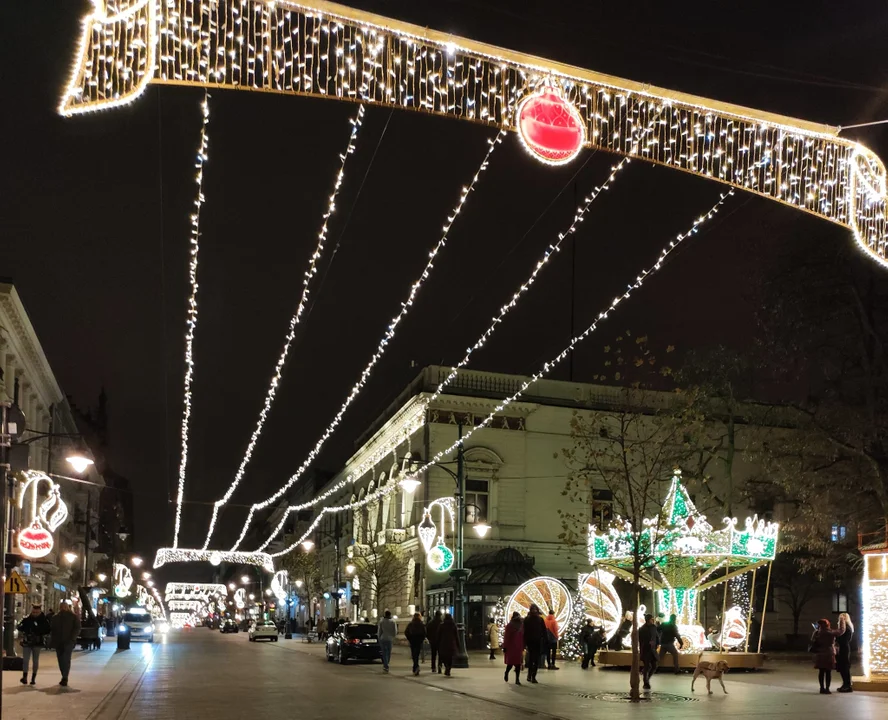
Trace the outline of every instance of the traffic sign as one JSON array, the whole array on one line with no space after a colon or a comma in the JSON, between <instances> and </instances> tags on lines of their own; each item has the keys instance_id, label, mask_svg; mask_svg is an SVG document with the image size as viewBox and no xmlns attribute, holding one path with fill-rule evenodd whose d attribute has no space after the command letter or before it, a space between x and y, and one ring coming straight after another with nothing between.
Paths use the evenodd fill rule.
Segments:
<instances>
[{"instance_id":1,"label":"traffic sign","mask_svg":"<svg viewBox=\"0 0 888 720\"><path fill-rule=\"evenodd\" d=\"M29 590L27 585L23 578L13 569L7 578L4 587L4 592L8 594L28 594Z\"/></svg>"}]
</instances>

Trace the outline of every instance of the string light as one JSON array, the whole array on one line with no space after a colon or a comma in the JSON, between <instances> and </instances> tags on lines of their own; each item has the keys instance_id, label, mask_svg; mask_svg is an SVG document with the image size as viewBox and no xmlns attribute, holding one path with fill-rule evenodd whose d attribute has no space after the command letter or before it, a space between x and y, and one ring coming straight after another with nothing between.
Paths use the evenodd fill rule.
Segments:
<instances>
[{"instance_id":1,"label":"string light","mask_svg":"<svg viewBox=\"0 0 888 720\"><path fill-rule=\"evenodd\" d=\"M201 600L206 600L213 597L221 597L227 595L227 590L225 585L216 583L193 583L171 582L165 586L165 596L168 601L173 599L192 600L196 599Z\"/></svg>"},{"instance_id":2,"label":"string light","mask_svg":"<svg viewBox=\"0 0 888 720\"><path fill-rule=\"evenodd\" d=\"M204 166L208 159L208 142L207 127L210 119L209 96L205 93L201 106L202 118L199 147L197 153L195 182L197 190L191 221L189 279L191 289L186 320L184 399L181 436L182 444L177 493L173 548L178 547L178 539L180 527L188 456L188 439L191 410L191 389L194 369L193 356L193 344L198 315L197 301L198 287L197 277L200 231L199 221L201 208L205 200L202 188Z\"/></svg>"},{"instance_id":3,"label":"string light","mask_svg":"<svg viewBox=\"0 0 888 720\"><path fill-rule=\"evenodd\" d=\"M421 287L431 273L437 255L446 244L452 225L460 214L468 198L481 176L488 167L491 156L498 145L502 142L505 132L501 130L494 138L488 141L488 148L481 164L474 174L470 183L462 188L459 199L443 226L443 234L429 253L429 259L420 275L411 286L406 300L401 303L401 309L391 320L373 355L334 418L300 467L279 490L265 500L251 506L246 520L239 536L231 549L236 550L243 540L247 532L254 513L272 504L282 497L302 475L316 457L328 439L339 425L348 408L358 396L368 380L373 369L385 353L388 345L395 335L398 326L410 310ZM262 549L269 545L267 540Z\"/></svg>"},{"instance_id":4,"label":"string light","mask_svg":"<svg viewBox=\"0 0 888 720\"><path fill-rule=\"evenodd\" d=\"M261 567L270 572L274 572L273 562L269 554L261 552L233 552L213 551L198 549L170 548L160 548L157 552L154 564L155 569L171 562L209 562L212 555L216 553L222 556L222 560L231 564L252 565Z\"/></svg>"},{"instance_id":5,"label":"string light","mask_svg":"<svg viewBox=\"0 0 888 720\"><path fill-rule=\"evenodd\" d=\"M566 359L575 347L595 331L600 323L607 319L623 300L628 299L632 293L641 287L647 279L661 269L668 256L686 239L696 234L705 223L715 217L728 198L734 194L732 190L721 195L716 203L705 213L696 219L688 231L679 234L663 248L654 264L639 274L622 295L616 297L583 332L572 338L567 346L532 376L521 383L517 391L502 401L480 422L469 428L461 440L456 441L446 448L436 453L432 458L405 477L416 479L455 450L476 432L488 426L496 416L521 397L528 388ZM397 486L385 486L359 500L341 505L329 506L320 510L303 535L290 545L277 552L270 554L272 558L283 556L291 551L312 534L327 514L354 511L395 491ZM316 505L317 501L311 501L307 506ZM329 490L323 498L329 497Z\"/></svg>"},{"instance_id":6,"label":"string light","mask_svg":"<svg viewBox=\"0 0 888 720\"><path fill-rule=\"evenodd\" d=\"M308 268L303 277L303 289L298 306L290 321L282 352L279 357L256 425L243 458L233 481L221 499L214 504L208 532L202 549L208 547L216 525L219 509L229 501L243 477L261 433L277 392L290 348L296 332L296 327L301 321L308 300L311 282L317 271L317 264L322 255L328 235L329 221L336 208L336 200L344 179L344 172L348 157L355 152L358 135L363 122L365 107L359 104L356 114L350 121L352 128L345 152L339 155L340 165L318 235L318 243L310 258Z\"/></svg>"},{"instance_id":7,"label":"string light","mask_svg":"<svg viewBox=\"0 0 888 720\"><path fill-rule=\"evenodd\" d=\"M369 102L447 116L515 130L511 109L544 81L557 90L583 121L586 145L625 154L629 138L622 121L648 99L669 104L675 110L659 129L656 145L647 159L745 189L848 227L867 256L888 267L888 226L885 191L874 198L855 177L855 156L864 156L876 179L885 177L885 167L875 155L860 144L838 135L839 129L619 79L436 32L340 6L315 7L292 0L166 0L138 0L115 16L98 7L85 18L71 74L58 110L66 116L130 103L143 93L148 82L255 90Z\"/></svg>"}]
</instances>

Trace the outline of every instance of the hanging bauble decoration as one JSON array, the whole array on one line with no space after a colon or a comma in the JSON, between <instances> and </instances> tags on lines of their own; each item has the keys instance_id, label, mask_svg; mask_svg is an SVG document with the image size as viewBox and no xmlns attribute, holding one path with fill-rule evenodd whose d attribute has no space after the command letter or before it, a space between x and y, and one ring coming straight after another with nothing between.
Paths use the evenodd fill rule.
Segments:
<instances>
[{"instance_id":1,"label":"hanging bauble decoration","mask_svg":"<svg viewBox=\"0 0 888 720\"><path fill-rule=\"evenodd\" d=\"M559 165L568 163L578 155L585 141L585 124L576 107L565 99L554 89L549 86L544 88L525 97L519 104L517 110L517 126L519 137L527 150L537 159L548 164Z\"/></svg>"},{"instance_id":2,"label":"hanging bauble decoration","mask_svg":"<svg viewBox=\"0 0 888 720\"><path fill-rule=\"evenodd\" d=\"M42 526L39 520L35 518L29 526L25 528L19 533L17 542L19 550L23 556L33 559L43 558L50 553L54 545L52 534Z\"/></svg>"},{"instance_id":3,"label":"hanging bauble decoration","mask_svg":"<svg viewBox=\"0 0 888 720\"><path fill-rule=\"evenodd\" d=\"M449 571L452 567L454 563L454 553L446 546L440 542L430 550L427 556L428 565L433 570L437 572L442 573Z\"/></svg>"},{"instance_id":4,"label":"hanging bauble decoration","mask_svg":"<svg viewBox=\"0 0 888 720\"><path fill-rule=\"evenodd\" d=\"M68 509L61 497L60 488L45 472L27 470L22 473L24 477L18 493L18 507L22 510L28 524L17 535L17 545L22 555L31 559L38 559L46 556L52 551L54 544L52 533L60 527L68 517ZM38 495L41 482L48 485L47 495L38 508ZM30 508L25 508L25 499L30 494Z\"/></svg>"},{"instance_id":5,"label":"hanging bauble decoration","mask_svg":"<svg viewBox=\"0 0 888 720\"><path fill-rule=\"evenodd\" d=\"M426 510L422 521L418 527L418 533L422 544L426 552L430 552L435 540L437 533L437 528L431 518L430 512Z\"/></svg>"},{"instance_id":6,"label":"hanging bauble decoration","mask_svg":"<svg viewBox=\"0 0 888 720\"><path fill-rule=\"evenodd\" d=\"M130 588L133 583L133 578L130 569L124 565L116 563L113 568L115 583L114 581L113 593L119 598L127 597L130 593Z\"/></svg>"},{"instance_id":7,"label":"hanging bauble decoration","mask_svg":"<svg viewBox=\"0 0 888 720\"><path fill-rule=\"evenodd\" d=\"M288 582L288 570L279 570L272 576L271 587L272 592L277 599L282 602L287 598L287 593L286 586Z\"/></svg>"}]
</instances>

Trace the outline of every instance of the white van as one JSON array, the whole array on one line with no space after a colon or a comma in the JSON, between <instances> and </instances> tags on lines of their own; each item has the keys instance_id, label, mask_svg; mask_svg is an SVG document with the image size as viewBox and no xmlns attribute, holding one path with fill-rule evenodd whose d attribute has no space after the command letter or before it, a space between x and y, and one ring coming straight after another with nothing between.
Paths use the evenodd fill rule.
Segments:
<instances>
[{"instance_id":1,"label":"white van","mask_svg":"<svg viewBox=\"0 0 888 720\"><path fill-rule=\"evenodd\" d=\"M138 640L150 642L154 642L154 634L155 628L152 615L145 609L140 607L136 607L125 610L121 625L118 629L119 632L129 632L131 640L135 641Z\"/></svg>"}]
</instances>

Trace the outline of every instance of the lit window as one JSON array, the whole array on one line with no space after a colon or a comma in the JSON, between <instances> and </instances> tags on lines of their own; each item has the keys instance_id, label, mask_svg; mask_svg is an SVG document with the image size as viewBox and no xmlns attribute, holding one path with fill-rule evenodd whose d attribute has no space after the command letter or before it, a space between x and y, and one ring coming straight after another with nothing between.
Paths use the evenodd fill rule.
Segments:
<instances>
[{"instance_id":1,"label":"lit window","mask_svg":"<svg viewBox=\"0 0 888 720\"><path fill-rule=\"evenodd\" d=\"M838 542L846 538L847 530L846 526L834 524L831 529L831 538L832 542Z\"/></svg>"},{"instance_id":2,"label":"lit window","mask_svg":"<svg viewBox=\"0 0 888 720\"><path fill-rule=\"evenodd\" d=\"M467 479L465 499L466 507L466 523L473 524L487 521L488 515L489 481L485 480Z\"/></svg>"},{"instance_id":3,"label":"lit window","mask_svg":"<svg viewBox=\"0 0 888 720\"><path fill-rule=\"evenodd\" d=\"M832 609L833 613L841 613L848 612L848 602L847 593L843 591L837 591L833 593L833 605Z\"/></svg>"},{"instance_id":4,"label":"lit window","mask_svg":"<svg viewBox=\"0 0 888 720\"><path fill-rule=\"evenodd\" d=\"M591 518L590 522L595 525L601 530L605 529L609 524L613 517L613 496L611 491L606 489L593 489L592 494L590 510Z\"/></svg>"}]
</instances>

